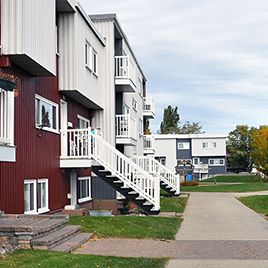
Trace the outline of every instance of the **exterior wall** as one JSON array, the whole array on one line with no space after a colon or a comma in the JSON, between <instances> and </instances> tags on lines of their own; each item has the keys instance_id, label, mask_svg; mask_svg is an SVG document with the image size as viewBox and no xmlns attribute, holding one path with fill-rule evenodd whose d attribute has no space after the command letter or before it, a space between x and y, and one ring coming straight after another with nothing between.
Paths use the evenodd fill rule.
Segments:
<instances>
[{"instance_id":1,"label":"exterior wall","mask_svg":"<svg viewBox=\"0 0 268 268\"><path fill-rule=\"evenodd\" d=\"M45 0L47 1L39 0L1 0L1 53L7 55L25 55L52 74L56 75L56 27L55 23L56 19L55 10L56 12L55 0ZM19 62L22 59L18 59Z\"/></svg>"},{"instance_id":2,"label":"exterior wall","mask_svg":"<svg viewBox=\"0 0 268 268\"><path fill-rule=\"evenodd\" d=\"M15 141L17 158L15 163L6 163L0 162L0 209L8 213L24 213L24 179L41 178L49 178L49 207L51 211L61 209L64 205L68 203L67 194L69 191L69 180L64 177L64 172L59 167L60 143L60 135L55 133L40 130L35 127L35 95L36 93L54 102L59 103L60 97L57 88L57 79L53 77L39 78L32 77L20 69L14 67L8 71L19 78L20 82L20 94L15 100Z\"/></svg>"},{"instance_id":3,"label":"exterior wall","mask_svg":"<svg viewBox=\"0 0 268 268\"><path fill-rule=\"evenodd\" d=\"M114 76L115 72L114 59L115 52L114 43L114 25L112 21L107 22L94 22L95 26L106 40L105 53L104 58L104 62L101 66L99 63L99 68L103 69L104 74L103 97L103 101L102 105L103 109L102 111L96 111L94 121L95 127L101 130L104 139L114 146L115 146L115 89Z\"/></svg>"},{"instance_id":4,"label":"exterior wall","mask_svg":"<svg viewBox=\"0 0 268 268\"><path fill-rule=\"evenodd\" d=\"M219 156L226 155L226 143L225 138L196 138L192 139L192 153L193 157L196 156L208 156L212 155L215 156ZM204 142L208 142L208 143L212 142L216 142L217 145L216 148L202 148L202 143Z\"/></svg>"},{"instance_id":5,"label":"exterior wall","mask_svg":"<svg viewBox=\"0 0 268 268\"><path fill-rule=\"evenodd\" d=\"M202 162L202 164L209 164L209 159L225 159L225 165L223 166L213 166L209 165L209 171L208 175L223 174L227 173L226 172L226 156L217 157L213 156L209 156L205 157L200 157L200 162Z\"/></svg>"},{"instance_id":6,"label":"exterior wall","mask_svg":"<svg viewBox=\"0 0 268 268\"><path fill-rule=\"evenodd\" d=\"M164 156L166 157L166 165L171 171L175 171L175 167L177 164L176 143L176 139L159 139L155 138L155 157Z\"/></svg>"},{"instance_id":7,"label":"exterior wall","mask_svg":"<svg viewBox=\"0 0 268 268\"><path fill-rule=\"evenodd\" d=\"M192 155L191 150L192 150L191 145L191 140L189 139L177 139L176 141L177 155L177 159L192 159ZM189 149L179 149L178 147L178 143L181 143L179 142L185 143L189 143Z\"/></svg>"}]
</instances>

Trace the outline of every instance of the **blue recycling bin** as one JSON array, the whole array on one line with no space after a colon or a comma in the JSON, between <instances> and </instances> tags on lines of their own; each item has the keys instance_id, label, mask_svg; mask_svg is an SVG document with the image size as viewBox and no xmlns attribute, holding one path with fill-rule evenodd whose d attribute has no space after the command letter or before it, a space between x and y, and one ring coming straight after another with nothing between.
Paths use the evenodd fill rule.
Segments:
<instances>
[{"instance_id":1,"label":"blue recycling bin","mask_svg":"<svg viewBox=\"0 0 268 268\"><path fill-rule=\"evenodd\" d=\"M187 174L186 179L186 181L192 181L193 179L193 175L191 174Z\"/></svg>"}]
</instances>

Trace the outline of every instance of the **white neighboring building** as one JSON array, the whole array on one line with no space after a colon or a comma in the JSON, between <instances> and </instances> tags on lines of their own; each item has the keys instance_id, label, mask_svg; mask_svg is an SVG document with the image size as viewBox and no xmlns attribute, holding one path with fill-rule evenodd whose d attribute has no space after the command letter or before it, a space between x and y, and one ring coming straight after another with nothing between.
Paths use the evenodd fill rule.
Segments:
<instances>
[{"instance_id":1,"label":"white neighboring building","mask_svg":"<svg viewBox=\"0 0 268 268\"><path fill-rule=\"evenodd\" d=\"M167 134L165 135L153 135L145 137L151 140L150 144L151 148L145 148L145 152L151 152L158 161L165 165L171 170L175 171L183 176L192 169L193 174L195 178L203 179L214 175L226 173L226 135L194 134L181 135L175 134Z\"/></svg>"}]
</instances>

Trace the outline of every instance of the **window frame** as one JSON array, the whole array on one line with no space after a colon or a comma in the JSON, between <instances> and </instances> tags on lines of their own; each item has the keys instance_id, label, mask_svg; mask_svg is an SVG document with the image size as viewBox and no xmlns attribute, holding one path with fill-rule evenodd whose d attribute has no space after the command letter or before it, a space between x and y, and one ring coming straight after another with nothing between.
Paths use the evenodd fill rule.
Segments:
<instances>
[{"instance_id":1,"label":"window frame","mask_svg":"<svg viewBox=\"0 0 268 268\"><path fill-rule=\"evenodd\" d=\"M85 65L97 78L98 76L98 53L93 47L87 39L85 41Z\"/></svg>"},{"instance_id":2,"label":"window frame","mask_svg":"<svg viewBox=\"0 0 268 268\"><path fill-rule=\"evenodd\" d=\"M85 128L81 128L80 125L79 121L81 121L79 120L83 121L88 124L88 127L86 128L89 128L91 124L90 123L90 119L84 117L79 114L77 114L78 122L78 127L79 129L83 129Z\"/></svg>"},{"instance_id":3,"label":"window frame","mask_svg":"<svg viewBox=\"0 0 268 268\"><path fill-rule=\"evenodd\" d=\"M47 178L43 178L41 179L37 179L36 183L37 185L37 196L36 194L37 202L37 210L38 214L40 214L45 213L50 211L49 208L49 197L48 193L49 189L48 180ZM43 208L38 208L38 186L39 182L41 185L41 183L45 183L46 187L46 194L45 192L46 198L46 206L42 207Z\"/></svg>"},{"instance_id":4,"label":"window frame","mask_svg":"<svg viewBox=\"0 0 268 268\"><path fill-rule=\"evenodd\" d=\"M82 177L78 177L78 181L79 193L78 203L82 203L87 202L92 200L92 196L91 181L91 177L89 176L86 176ZM80 181L85 181L87 180L88 182L88 196L86 197L80 197L81 193L81 186Z\"/></svg>"},{"instance_id":5,"label":"window frame","mask_svg":"<svg viewBox=\"0 0 268 268\"><path fill-rule=\"evenodd\" d=\"M37 193L36 184L36 180L30 179L25 179L24 182L23 186L24 192L24 214L27 215L36 215L37 213ZM34 207L34 209L33 210L25 211L25 185L28 184L33 184L34 188L33 187L34 191L34 197L35 197L33 201ZM29 202L30 204L30 200L28 200Z\"/></svg>"},{"instance_id":6,"label":"window frame","mask_svg":"<svg viewBox=\"0 0 268 268\"><path fill-rule=\"evenodd\" d=\"M135 98L132 98L132 105L133 111L134 109L137 113L137 111L138 107L137 109L138 104Z\"/></svg>"},{"instance_id":7,"label":"window frame","mask_svg":"<svg viewBox=\"0 0 268 268\"><path fill-rule=\"evenodd\" d=\"M54 133L59 134L59 109L58 104L37 94L35 94L35 124L36 128ZM55 107L55 111L56 116L55 120L56 124L56 129L55 129L52 127L42 126L42 106L41 104L42 102ZM37 124L37 100L39 100L40 106L39 104L39 108L38 115L39 115L38 122L40 124ZM53 119L52 117L52 121L54 121ZM53 112L53 107L52 110Z\"/></svg>"},{"instance_id":8,"label":"window frame","mask_svg":"<svg viewBox=\"0 0 268 268\"><path fill-rule=\"evenodd\" d=\"M223 158L211 158L209 159L208 160L208 165L211 166L225 166L225 159ZM220 161L222 161L222 164L220 164ZM213 163L210 162L213 161Z\"/></svg>"},{"instance_id":9,"label":"window frame","mask_svg":"<svg viewBox=\"0 0 268 268\"><path fill-rule=\"evenodd\" d=\"M178 142L177 147L178 145L178 150L190 150L190 142ZM182 148L180 148L180 145L182 145Z\"/></svg>"},{"instance_id":10,"label":"window frame","mask_svg":"<svg viewBox=\"0 0 268 268\"><path fill-rule=\"evenodd\" d=\"M192 163L194 164L192 165L199 165L200 163L200 158L196 157L194 157ZM197 164L195 162L195 160L197 160Z\"/></svg>"}]
</instances>

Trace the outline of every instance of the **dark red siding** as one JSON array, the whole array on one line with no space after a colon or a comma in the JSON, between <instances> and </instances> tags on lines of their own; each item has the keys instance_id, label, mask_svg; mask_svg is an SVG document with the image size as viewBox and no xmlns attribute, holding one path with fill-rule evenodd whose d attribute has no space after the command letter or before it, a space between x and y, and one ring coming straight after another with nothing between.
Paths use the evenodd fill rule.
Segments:
<instances>
[{"instance_id":1,"label":"dark red siding","mask_svg":"<svg viewBox=\"0 0 268 268\"><path fill-rule=\"evenodd\" d=\"M8 213L24 213L24 179L45 178L49 178L49 205L50 211L61 209L68 203L67 194L69 191L69 179L64 170L59 168L60 148L60 135L35 128L35 93L59 104L59 116L60 114L60 94L58 90L58 83L56 77L33 77L18 68L14 66L11 68L0 68L1 72L8 72L18 77L20 81L20 89L19 96L15 98L15 133L16 159L16 163L10 163L0 162L0 209ZM84 107L76 103L69 100L68 105L69 112L68 116L68 120L72 120L77 117L76 112L90 119L90 112ZM78 173L89 175L90 173L89 169L81 169Z\"/></svg>"}]
</instances>

